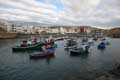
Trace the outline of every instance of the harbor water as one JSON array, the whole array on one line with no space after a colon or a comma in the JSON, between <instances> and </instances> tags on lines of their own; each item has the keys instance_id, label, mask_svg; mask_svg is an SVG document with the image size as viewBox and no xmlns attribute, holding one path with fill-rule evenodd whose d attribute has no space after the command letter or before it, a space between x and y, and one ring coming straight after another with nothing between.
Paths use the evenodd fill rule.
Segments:
<instances>
[{"instance_id":1,"label":"harbor water","mask_svg":"<svg viewBox=\"0 0 120 80\"><path fill-rule=\"evenodd\" d=\"M55 42L58 44L58 47L56 48L54 57L45 58L39 59L31 59L30 60L29 55L31 52L12 52L12 47L13 47L20 44L18 43L22 40L20 39L4 39L0 40L0 80L93 80L98 77L105 74L107 72L115 67L115 65L119 63L120 61L120 39L118 38L107 38L111 45L108 45L105 50L98 50L97 47L99 41L95 41L94 45L91 47L90 52L91 53L81 55L79 56L70 56L70 52L65 50L64 51L64 47L65 41L63 40Z\"/></svg>"}]
</instances>

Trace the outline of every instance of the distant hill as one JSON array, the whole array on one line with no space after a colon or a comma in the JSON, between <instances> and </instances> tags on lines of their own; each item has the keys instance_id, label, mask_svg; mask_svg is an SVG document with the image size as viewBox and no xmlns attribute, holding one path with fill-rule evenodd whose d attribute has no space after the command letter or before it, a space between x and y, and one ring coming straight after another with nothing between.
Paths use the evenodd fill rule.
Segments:
<instances>
[{"instance_id":1,"label":"distant hill","mask_svg":"<svg viewBox=\"0 0 120 80\"><path fill-rule=\"evenodd\" d=\"M36 22L31 22L19 21L9 21L7 22L12 23L18 25L28 25L41 26L49 26L49 24L40 23Z\"/></svg>"},{"instance_id":2,"label":"distant hill","mask_svg":"<svg viewBox=\"0 0 120 80\"><path fill-rule=\"evenodd\" d=\"M108 31L108 35L115 38L120 38L120 28L113 28Z\"/></svg>"}]
</instances>

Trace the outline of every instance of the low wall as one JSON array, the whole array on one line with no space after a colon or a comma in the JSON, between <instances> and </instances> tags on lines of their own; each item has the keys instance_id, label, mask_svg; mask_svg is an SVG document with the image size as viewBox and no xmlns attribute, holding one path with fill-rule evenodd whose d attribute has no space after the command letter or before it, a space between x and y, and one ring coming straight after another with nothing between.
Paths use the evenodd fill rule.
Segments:
<instances>
[{"instance_id":1,"label":"low wall","mask_svg":"<svg viewBox=\"0 0 120 80\"><path fill-rule=\"evenodd\" d=\"M4 39L11 38L15 38L17 35L17 33L10 33L4 32L0 32L0 39Z\"/></svg>"}]
</instances>

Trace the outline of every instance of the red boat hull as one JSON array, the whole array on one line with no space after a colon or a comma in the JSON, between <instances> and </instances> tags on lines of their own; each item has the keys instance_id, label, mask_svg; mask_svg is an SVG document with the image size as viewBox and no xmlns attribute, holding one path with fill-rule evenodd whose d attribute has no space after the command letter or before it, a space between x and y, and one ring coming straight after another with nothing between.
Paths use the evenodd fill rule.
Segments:
<instances>
[{"instance_id":1,"label":"red boat hull","mask_svg":"<svg viewBox=\"0 0 120 80\"><path fill-rule=\"evenodd\" d=\"M54 43L54 41L50 42L48 42L45 44L46 46L49 45L53 45Z\"/></svg>"},{"instance_id":2,"label":"red boat hull","mask_svg":"<svg viewBox=\"0 0 120 80\"><path fill-rule=\"evenodd\" d=\"M45 45L45 49L47 49L51 47L53 44L54 46L54 42L53 41L51 42L47 42Z\"/></svg>"},{"instance_id":3,"label":"red boat hull","mask_svg":"<svg viewBox=\"0 0 120 80\"><path fill-rule=\"evenodd\" d=\"M54 53L45 53L47 54L43 54L31 55L30 58L42 58L52 56L54 56Z\"/></svg>"}]
</instances>

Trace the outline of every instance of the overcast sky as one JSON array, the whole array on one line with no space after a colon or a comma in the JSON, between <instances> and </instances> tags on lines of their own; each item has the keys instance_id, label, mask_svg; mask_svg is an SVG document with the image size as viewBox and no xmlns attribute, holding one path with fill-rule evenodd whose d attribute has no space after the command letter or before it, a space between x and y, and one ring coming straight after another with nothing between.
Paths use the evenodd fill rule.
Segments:
<instances>
[{"instance_id":1,"label":"overcast sky","mask_svg":"<svg viewBox=\"0 0 120 80\"><path fill-rule=\"evenodd\" d=\"M95 26L103 28L118 27L120 27L120 0L0 0L0 18L2 19L19 21L38 22L43 23L47 23L55 25L86 25Z\"/></svg>"}]
</instances>

